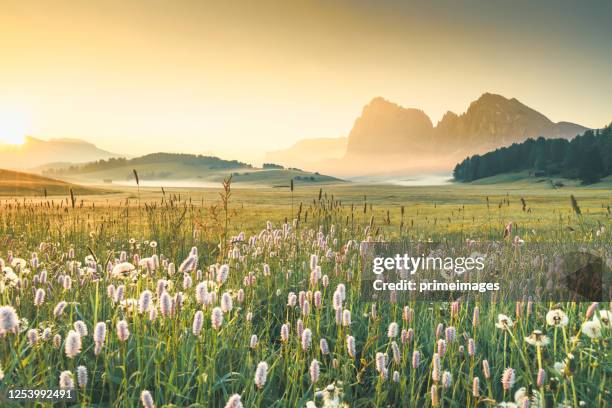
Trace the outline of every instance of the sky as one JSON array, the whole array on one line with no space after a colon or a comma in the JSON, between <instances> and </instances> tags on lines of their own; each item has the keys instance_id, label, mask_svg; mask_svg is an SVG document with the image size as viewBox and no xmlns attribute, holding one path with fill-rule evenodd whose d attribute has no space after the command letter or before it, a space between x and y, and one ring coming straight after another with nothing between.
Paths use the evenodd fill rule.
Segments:
<instances>
[{"instance_id":1,"label":"sky","mask_svg":"<svg viewBox=\"0 0 612 408\"><path fill-rule=\"evenodd\" d=\"M516 98L555 121L571 121L590 127L601 127L612 121L612 23L612 1L579 2L558 0L522 1L336 1L332 0L228 1L20 1L0 1L0 141L18 141L23 133L44 139L64 137L81 138L115 153L131 155L160 151L213 154L226 158L258 162L266 151L285 148L302 138L347 136L360 111L373 97L380 96L404 106L423 109L435 124L448 109L460 113L485 91Z\"/></svg>"}]
</instances>

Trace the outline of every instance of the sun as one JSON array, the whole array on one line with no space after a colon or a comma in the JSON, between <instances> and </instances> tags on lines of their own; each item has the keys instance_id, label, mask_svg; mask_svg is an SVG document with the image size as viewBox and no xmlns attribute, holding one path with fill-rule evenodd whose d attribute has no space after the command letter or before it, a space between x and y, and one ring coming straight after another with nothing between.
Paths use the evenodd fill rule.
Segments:
<instances>
[{"instance_id":1,"label":"sun","mask_svg":"<svg viewBox=\"0 0 612 408\"><path fill-rule=\"evenodd\" d=\"M24 116L12 114L9 112L0 111L0 144L20 145L25 142L25 135L27 131L26 122L23 117Z\"/></svg>"}]
</instances>

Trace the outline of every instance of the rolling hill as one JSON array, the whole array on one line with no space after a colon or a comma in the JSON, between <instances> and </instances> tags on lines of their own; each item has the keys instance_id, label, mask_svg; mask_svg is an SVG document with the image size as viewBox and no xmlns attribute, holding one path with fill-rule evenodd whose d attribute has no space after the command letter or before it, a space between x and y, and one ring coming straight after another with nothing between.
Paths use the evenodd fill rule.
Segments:
<instances>
[{"instance_id":1,"label":"rolling hill","mask_svg":"<svg viewBox=\"0 0 612 408\"><path fill-rule=\"evenodd\" d=\"M308 172L297 169L287 169L282 167L266 166L266 168L257 168L245 163L233 160L224 160L216 157L186 154L160 153L155 153L132 159L116 158L61 168L54 168L46 170L43 174L71 181L89 184L100 184L135 185L134 169L138 173L140 184L144 186L157 186L161 184L200 187L216 187L225 178L231 175L234 183L268 186L285 185L293 178L296 183L311 184L327 184L344 182L342 180L317 173Z\"/></svg>"},{"instance_id":2,"label":"rolling hill","mask_svg":"<svg viewBox=\"0 0 612 408\"><path fill-rule=\"evenodd\" d=\"M105 192L98 189L86 187L50 178L32 174L8 170L0 169L0 196L45 196L45 191L47 195L67 195L72 187L75 194L98 194Z\"/></svg>"}]
</instances>

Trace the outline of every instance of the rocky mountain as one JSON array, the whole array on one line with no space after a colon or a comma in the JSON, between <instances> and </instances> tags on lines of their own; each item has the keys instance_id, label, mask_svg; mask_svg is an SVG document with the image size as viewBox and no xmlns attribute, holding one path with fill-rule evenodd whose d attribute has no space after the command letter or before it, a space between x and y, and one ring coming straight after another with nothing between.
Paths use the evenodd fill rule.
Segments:
<instances>
[{"instance_id":1,"label":"rocky mountain","mask_svg":"<svg viewBox=\"0 0 612 408\"><path fill-rule=\"evenodd\" d=\"M555 123L542 114L518 101L516 98L508 99L500 95L485 93L477 100L472 103L464 114L458 115L452 112L447 112L434 130L433 137L434 143L439 146L445 146L449 149L460 149L481 150L499 147L521 142L529 138L535 138L542 136L549 138L571 138L589 129L582 126L567 122Z\"/></svg>"},{"instance_id":2,"label":"rocky mountain","mask_svg":"<svg viewBox=\"0 0 612 408\"><path fill-rule=\"evenodd\" d=\"M82 163L121 156L98 148L93 144L77 139L51 139L47 141L28 136L23 144L19 145L4 145L0 144L0 162L4 168L21 169L28 169L56 162Z\"/></svg>"},{"instance_id":3,"label":"rocky mountain","mask_svg":"<svg viewBox=\"0 0 612 408\"><path fill-rule=\"evenodd\" d=\"M338 138L317 138L300 140L290 147L286 149L268 152L265 154L264 163L274 163L289 167L296 167L301 169L314 170L319 170L323 161L330 159L339 159L343 157L346 151L348 139L344 137Z\"/></svg>"},{"instance_id":4,"label":"rocky mountain","mask_svg":"<svg viewBox=\"0 0 612 408\"><path fill-rule=\"evenodd\" d=\"M435 127L428 116L421 110L403 107L379 97L373 99L363 110L361 115L355 122L349 135L346 153L342 162L342 172L352 173L356 171L367 172L383 168L388 171L407 170L439 170L450 169L458 159L462 159L469 155L482 152L540 136L551 137L571 138L589 129L582 126L567 122L555 123L542 114L514 99L508 99L500 95L485 93L477 100L471 103L466 112L460 115L448 111Z\"/></svg>"}]
</instances>

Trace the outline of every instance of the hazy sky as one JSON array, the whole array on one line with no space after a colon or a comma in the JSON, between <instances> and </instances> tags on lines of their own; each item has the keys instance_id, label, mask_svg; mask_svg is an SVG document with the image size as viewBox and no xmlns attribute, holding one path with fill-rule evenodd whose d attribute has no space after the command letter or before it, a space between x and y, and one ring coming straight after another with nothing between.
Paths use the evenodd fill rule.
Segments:
<instances>
[{"instance_id":1,"label":"hazy sky","mask_svg":"<svg viewBox=\"0 0 612 408\"><path fill-rule=\"evenodd\" d=\"M612 121L612 2L608 1L376 1L247 1L243 2L171 1L0 1L0 140L22 132L41 137L81 137L115 153L135 154L162 150L217 154L223 157L257 161L264 151L287 147L300 138L346 136L365 103L378 95L408 107L420 107L436 122L447 109L460 113L485 90L515 97L556 121L566 120L597 128Z\"/></svg>"}]
</instances>

